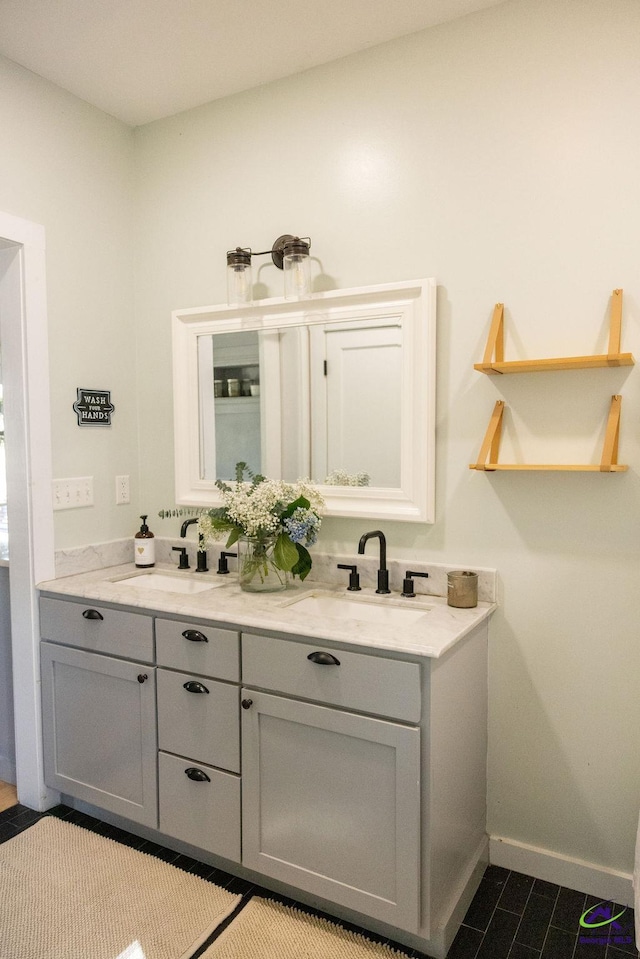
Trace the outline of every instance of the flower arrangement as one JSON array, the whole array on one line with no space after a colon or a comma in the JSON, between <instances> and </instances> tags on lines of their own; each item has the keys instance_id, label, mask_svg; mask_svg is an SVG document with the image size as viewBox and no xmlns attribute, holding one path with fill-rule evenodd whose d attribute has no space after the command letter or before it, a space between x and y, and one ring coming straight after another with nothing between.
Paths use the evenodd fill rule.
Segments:
<instances>
[{"instance_id":1,"label":"flower arrangement","mask_svg":"<svg viewBox=\"0 0 640 959\"><path fill-rule=\"evenodd\" d=\"M237 543L246 550L239 555L240 582L244 588L253 589L285 588L286 572L305 580L313 565L308 548L316 542L324 501L316 489L307 481L299 480L295 483L267 479L263 475L253 473L246 463L236 463L236 480L231 485L217 479L216 484L222 495L223 505L208 511L199 518L199 532L204 542L221 538L227 532L226 549ZM250 550L246 548L245 541L250 542Z\"/></svg>"}]
</instances>

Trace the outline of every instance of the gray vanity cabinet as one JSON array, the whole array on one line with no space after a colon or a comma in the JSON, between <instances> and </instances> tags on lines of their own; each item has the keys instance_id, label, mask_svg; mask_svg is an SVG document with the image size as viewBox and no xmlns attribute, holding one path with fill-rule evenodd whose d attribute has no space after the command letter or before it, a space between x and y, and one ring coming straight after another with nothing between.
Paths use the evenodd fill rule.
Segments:
<instances>
[{"instance_id":1,"label":"gray vanity cabinet","mask_svg":"<svg viewBox=\"0 0 640 959\"><path fill-rule=\"evenodd\" d=\"M254 870L410 932L418 931L420 882L420 730L416 725L348 711L355 708L386 715L397 711L400 720L409 712L414 723L420 718L414 711L415 695L419 698L419 665L243 633L242 741L243 745L243 864ZM301 701L293 696L321 699L323 703ZM378 676L372 684L372 671Z\"/></svg>"},{"instance_id":2,"label":"gray vanity cabinet","mask_svg":"<svg viewBox=\"0 0 640 959\"><path fill-rule=\"evenodd\" d=\"M158 674L159 822L162 833L235 862L240 862L240 831L239 636L238 632L209 625L156 619L156 635Z\"/></svg>"},{"instance_id":3,"label":"gray vanity cabinet","mask_svg":"<svg viewBox=\"0 0 640 959\"><path fill-rule=\"evenodd\" d=\"M247 875L330 910L381 931L397 930L396 938L442 959L446 955L482 874L487 857L486 808L487 622L481 622L439 656L413 656L371 646L342 645L290 634L270 635L220 626L210 621L184 622L159 613L44 594L41 598L41 647L45 782L62 793L120 817L123 823L140 823L157 830L160 841L174 840L195 856L199 850L243 867Z\"/></svg>"},{"instance_id":4,"label":"gray vanity cabinet","mask_svg":"<svg viewBox=\"0 0 640 959\"><path fill-rule=\"evenodd\" d=\"M43 598L41 605L41 622L44 641L41 646L42 695L45 782L64 793L148 826L157 827L157 761L155 669L152 664L153 648L153 630L151 617L90 605ZM142 653L138 660L118 658L123 647L128 653ZM112 651L114 655L78 648L84 644ZM82 616L89 610L98 616Z\"/></svg>"}]
</instances>

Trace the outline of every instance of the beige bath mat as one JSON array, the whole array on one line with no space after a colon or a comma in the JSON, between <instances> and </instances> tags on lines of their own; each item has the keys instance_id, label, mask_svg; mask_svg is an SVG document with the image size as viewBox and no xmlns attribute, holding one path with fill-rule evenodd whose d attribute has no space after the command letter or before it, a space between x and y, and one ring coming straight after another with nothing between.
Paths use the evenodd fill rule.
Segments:
<instances>
[{"instance_id":1,"label":"beige bath mat","mask_svg":"<svg viewBox=\"0 0 640 959\"><path fill-rule=\"evenodd\" d=\"M0 845L0 959L187 959L199 947L241 898L155 858L53 817L45 817L24 832Z\"/></svg>"},{"instance_id":2,"label":"beige bath mat","mask_svg":"<svg viewBox=\"0 0 640 959\"><path fill-rule=\"evenodd\" d=\"M254 897L250 901L204 953L201 959L398 959L402 954L385 945L372 942L362 936L322 919L273 901Z\"/></svg>"}]
</instances>

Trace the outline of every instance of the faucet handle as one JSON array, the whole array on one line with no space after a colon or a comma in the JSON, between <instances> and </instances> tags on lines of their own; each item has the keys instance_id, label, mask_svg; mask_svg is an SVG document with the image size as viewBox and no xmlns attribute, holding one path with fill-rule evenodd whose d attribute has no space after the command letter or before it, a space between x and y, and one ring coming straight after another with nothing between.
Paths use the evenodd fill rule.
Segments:
<instances>
[{"instance_id":1,"label":"faucet handle","mask_svg":"<svg viewBox=\"0 0 640 959\"><path fill-rule=\"evenodd\" d=\"M428 578L429 574L426 572L420 572L407 570L403 582L402 596L407 597L415 597L414 583L412 577L419 577Z\"/></svg>"},{"instance_id":2,"label":"faucet handle","mask_svg":"<svg viewBox=\"0 0 640 959\"><path fill-rule=\"evenodd\" d=\"M221 553L218 562L218 567L217 574L228 574L229 570L227 561L227 557L237 557L237 553L231 552L221 551Z\"/></svg>"},{"instance_id":3,"label":"faucet handle","mask_svg":"<svg viewBox=\"0 0 640 959\"><path fill-rule=\"evenodd\" d=\"M350 571L348 591L360 591L361 589L359 582L359 576L356 565L342 564L337 564L337 568L348 570Z\"/></svg>"},{"instance_id":4,"label":"faucet handle","mask_svg":"<svg viewBox=\"0 0 640 959\"><path fill-rule=\"evenodd\" d=\"M185 547L173 546L172 551L179 552L180 555L178 568L182 570L190 569L187 552L187 548Z\"/></svg>"}]
</instances>

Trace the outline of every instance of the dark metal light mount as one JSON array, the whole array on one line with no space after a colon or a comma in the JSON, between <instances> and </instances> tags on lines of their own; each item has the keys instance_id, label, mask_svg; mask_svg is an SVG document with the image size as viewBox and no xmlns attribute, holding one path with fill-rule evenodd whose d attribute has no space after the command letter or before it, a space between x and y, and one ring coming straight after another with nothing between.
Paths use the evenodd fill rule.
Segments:
<instances>
[{"instance_id":1,"label":"dark metal light mount","mask_svg":"<svg viewBox=\"0 0 640 959\"><path fill-rule=\"evenodd\" d=\"M274 265L284 272L284 296L289 299L300 298L308 294L310 287L310 264L309 253L311 242L310 237L302 238L289 234L284 234L277 238L269 250L261 251L254 251L249 247L240 247L227 251L227 291L229 305L240 306L252 302L252 257L270 254Z\"/></svg>"},{"instance_id":2,"label":"dark metal light mount","mask_svg":"<svg viewBox=\"0 0 640 959\"><path fill-rule=\"evenodd\" d=\"M311 241L309 237L303 238L289 234L284 234L277 238L270 249L263 251L253 251L250 247L244 248L238 247L227 252L227 266L244 268L251 265L251 257L271 254L274 265L280 270L284 270L284 256L290 253L305 256L309 255Z\"/></svg>"}]
</instances>

